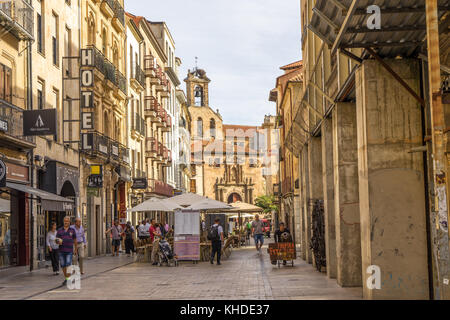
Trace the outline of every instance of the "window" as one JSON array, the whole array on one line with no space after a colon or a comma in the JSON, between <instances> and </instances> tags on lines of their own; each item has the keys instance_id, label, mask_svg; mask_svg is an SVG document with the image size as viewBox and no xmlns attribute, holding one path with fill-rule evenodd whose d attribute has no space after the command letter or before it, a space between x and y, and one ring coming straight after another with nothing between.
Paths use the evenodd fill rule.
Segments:
<instances>
[{"instance_id":1,"label":"window","mask_svg":"<svg viewBox=\"0 0 450 320\"><path fill-rule=\"evenodd\" d=\"M37 51L41 53L44 53L43 34L44 26L44 22L42 14L44 5L43 1L41 0L42 1L37 1L36 7L36 11L37 15L36 22L37 35L36 39L37 43Z\"/></svg>"},{"instance_id":2,"label":"window","mask_svg":"<svg viewBox=\"0 0 450 320\"><path fill-rule=\"evenodd\" d=\"M0 64L0 99L4 100L10 103L12 103L12 69L2 64Z\"/></svg>"},{"instance_id":3,"label":"window","mask_svg":"<svg viewBox=\"0 0 450 320\"><path fill-rule=\"evenodd\" d=\"M53 89L53 96L54 94L53 100L54 98L53 105L53 109L54 107L57 111L58 116L59 115L61 114L60 110L59 101L59 90L55 89ZM60 137L58 130L57 132L54 136L54 141L59 141L59 135Z\"/></svg>"},{"instance_id":4,"label":"window","mask_svg":"<svg viewBox=\"0 0 450 320\"><path fill-rule=\"evenodd\" d=\"M102 52L105 56L106 58L107 54L107 43L108 45L107 38L107 33L106 28L103 28L102 35Z\"/></svg>"},{"instance_id":5,"label":"window","mask_svg":"<svg viewBox=\"0 0 450 320\"><path fill-rule=\"evenodd\" d=\"M40 80L38 80L37 91L37 107L40 111L41 110L45 108L45 94L44 96L45 89L44 91L45 86L44 81Z\"/></svg>"},{"instance_id":6,"label":"window","mask_svg":"<svg viewBox=\"0 0 450 320\"><path fill-rule=\"evenodd\" d=\"M216 128L215 121L214 119L210 119L210 136L213 138L217 137L216 136Z\"/></svg>"},{"instance_id":7,"label":"window","mask_svg":"<svg viewBox=\"0 0 450 320\"><path fill-rule=\"evenodd\" d=\"M190 181L190 191L191 193L195 193L197 192L196 189L196 180L192 179Z\"/></svg>"},{"instance_id":8,"label":"window","mask_svg":"<svg viewBox=\"0 0 450 320\"><path fill-rule=\"evenodd\" d=\"M92 11L89 15L88 24L88 44L91 45L95 45L95 35L96 31L95 24L95 19L92 13ZM105 36L103 41L106 41L106 36ZM104 32L106 32L105 29Z\"/></svg>"},{"instance_id":9,"label":"window","mask_svg":"<svg viewBox=\"0 0 450 320\"><path fill-rule=\"evenodd\" d=\"M52 28L51 32L52 36L52 53L53 63L55 66L59 66L59 50L58 31L58 16L54 13L53 12L52 21Z\"/></svg>"},{"instance_id":10,"label":"window","mask_svg":"<svg viewBox=\"0 0 450 320\"><path fill-rule=\"evenodd\" d=\"M198 118L197 121L197 136L199 137L203 137L203 122L201 118Z\"/></svg>"}]
</instances>

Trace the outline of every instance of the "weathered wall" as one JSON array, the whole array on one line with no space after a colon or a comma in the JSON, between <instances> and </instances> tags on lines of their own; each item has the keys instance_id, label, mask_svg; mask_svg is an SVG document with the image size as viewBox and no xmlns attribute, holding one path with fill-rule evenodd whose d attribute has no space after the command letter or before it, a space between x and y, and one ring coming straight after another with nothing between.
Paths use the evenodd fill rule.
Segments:
<instances>
[{"instance_id":1,"label":"weathered wall","mask_svg":"<svg viewBox=\"0 0 450 320\"><path fill-rule=\"evenodd\" d=\"M336 242L334 198L333 153L332 124L332 119L325 119L322 125L322 164L323 184L324 204L325 226L327 276L330 278L335 279L337 275L336 256Z\"/></svg>"},{"instance_id":2,"label":"weathered wall","mask_svg":"<svg viewBox=\"0 0 450 320\"><path fill-rule=\"evenodd\" d=\"M409 153L410 149L422 145L421 121L421 112L418 103L380 64L373 60L365 60L356 75L358 138L358 154L362 252L362 269L366 279L365 270L372 265L381 267L381 290L370 290L364 280L364 299L428 299L428 285L424 187L423 158L421 153ZM386 60L392 69L415 90L419 91L419 68L417 60Z\"/></svg>"},{"instance_id":3,"label":"weathered wall","mask_svg":"<svg viewBox=\"0 0 450 320\"><path fill-rule=\"evenodd\" d=\"M354 103L338 103L333 111L333 141L334 185L336 237L337 263L337 281L339 285L347 287L356 287L361 286L361 250L360 221L358 187L357 145L356 126L356 107Z\"/></svg>"}]
</instances>

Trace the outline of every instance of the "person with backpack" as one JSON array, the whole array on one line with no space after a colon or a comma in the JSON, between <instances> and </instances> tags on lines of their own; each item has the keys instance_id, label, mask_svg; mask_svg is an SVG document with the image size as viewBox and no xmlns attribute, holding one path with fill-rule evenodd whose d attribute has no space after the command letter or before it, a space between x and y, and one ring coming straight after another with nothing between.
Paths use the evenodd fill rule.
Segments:
<instances>
[{"instance_id":1,"label":"person with backpack","mask_svg":"<svg viewBox=\"0 0 450 320\"><path fill-rule=\"evenodd\" d=\"M216 223L212 226L210 231L208 235L208 240L212 241L211 242L212 247L210 263L214 265L214 258L217 253L217 265L221 265L220 261L221 255L222 245L224 238L222 225L221 227L220 222L220 218L216 218L214 222Z\"/></svg>"}]
</instances>

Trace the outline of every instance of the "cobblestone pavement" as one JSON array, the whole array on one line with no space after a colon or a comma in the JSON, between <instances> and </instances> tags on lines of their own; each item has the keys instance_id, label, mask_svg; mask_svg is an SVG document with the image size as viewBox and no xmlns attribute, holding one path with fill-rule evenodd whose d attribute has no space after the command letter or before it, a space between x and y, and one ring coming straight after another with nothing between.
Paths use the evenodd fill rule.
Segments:
<instances>
[{"instance_id":1,"label":"cobblestone pavement","mask_svg":"<svg viewBox=\"0 0 450 320\"><path fill-rule=\"evenodd\" d=\"M181 263L179 267L154 267L148 264L138 263L132 263L131 259L124 256L118 258L110 257L100 258L89 261L87 267L88 277L83 279L81 283L81 290L70 291L65 288L54 288L47 282L55 282L53 276L42 272L38 275L16 277L5 284L0 280L0 299L16 299L20 298L39 299L140 299L190 299L194 300L215 299L233 300L298 299L361 299L362 291L358 288L340 288L335 281L327 279L326 275L318 272L311 266L299 259L295 261L295 266L278 268L270 264L268 255L263 247L263 253L260 257L253 247L233 250L230 259L224 260L222 266L212 265L205 263L194 264L185 262ZM27 282L31 282L33 290L27 291ZM103 264L103 268L98 265Z\"/></svg>"}]
</instances>

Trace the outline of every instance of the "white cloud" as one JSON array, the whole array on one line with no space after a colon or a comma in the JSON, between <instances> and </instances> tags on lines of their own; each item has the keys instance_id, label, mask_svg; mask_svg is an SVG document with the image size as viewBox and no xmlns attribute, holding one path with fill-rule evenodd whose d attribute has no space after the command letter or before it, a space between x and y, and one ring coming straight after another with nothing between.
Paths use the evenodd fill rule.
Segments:
<instances>
[{"instance_id":1,"label":"white cloud","mask_svg":"<svg viewBox=\"0 0 450 320\"><path fill-rule=\"evenodd\" d=\"M194 66L195 56L199 56L199 67L204 68L212 81L210 85L210 104L213 109L219 108L225 123L256 125L262 124L264 114L275 113L275 105L267 101L269 92L274 86L276 77L282 74L279 67L301 58L300 42L301 38L299 0L171 0L159 1L125 0L125 9L133 14L144 15L151 21L165 21L175 39L176 53L184 62L179 77L184 80L186 72Z\"/></svg>"}]
</instances>

